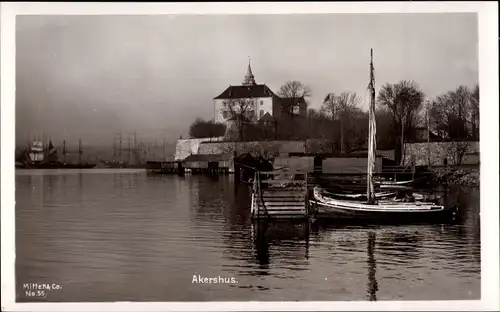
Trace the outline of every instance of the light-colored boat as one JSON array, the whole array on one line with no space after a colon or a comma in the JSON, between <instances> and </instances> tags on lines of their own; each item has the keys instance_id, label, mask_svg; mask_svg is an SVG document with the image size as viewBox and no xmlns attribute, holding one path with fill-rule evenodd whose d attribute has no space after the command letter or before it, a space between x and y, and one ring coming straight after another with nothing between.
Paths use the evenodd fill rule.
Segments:
<instances>
[{"instance_id":1,"label":"light-colored boat","mask_svg":"<svg viewBox=\"0 0 500 312\"><path fill-rule=\"evenodd\" d=\"M330 192L326 190L322 190L323 194L324 194L333 198L341 199L362 200L366 200L367 194L359 193L336 193ZM389 198L393 197L397 195L397 192L377 192L379 193L375 193L375 198L378 199L382 199Z\"/></svg>"},{"instance_id":2,"label":"light-colored boat","mask_svg":"<svg viewBox=\"0 0 500 312\"><path fill-rule=\"evenodd\" d=\"M405 198L397 199L381 196L385 193L375 193L374 189L375 181L373 174L375 166L376 136L375 107L375 95L373 63L373 51L371 51L370 74L370 82L369 86L371 93L369 111L368 163L367 178L367 192L364 200L359 200L362 194L351 194L351 198L346 194L342 194L339 198L338 194L330 194L317 187L313 188L312 197L309 201L310 206L318 218L331 218L340 219L344 218L365 219L383 219L388 218L394 221L401 219L415 218L435 216L452 212L450 208L430 202L416 200L413 196L409 201ZM411 181L391 182L385 185L407 187L411 185Z\"/></svg>"},{"instance_id":3,"label":"light-colored boat","mask_svg":"<svg viewBox=\"0 0 500 312\"><path fill-rule=\"evenodd\" d=\"M365 201L342 199L336 199L324 193L318 186L313 189L313 198L309 201L311 206L317 217L325 218L344 219L388 219L396 221L401 218L407 219L410 218L421 219L421 217L444 216L453 211L435 203L421 201L405 202L404 200L384 199L379 200L375 203L369 203Z\"/></svg>"}]
</instances>

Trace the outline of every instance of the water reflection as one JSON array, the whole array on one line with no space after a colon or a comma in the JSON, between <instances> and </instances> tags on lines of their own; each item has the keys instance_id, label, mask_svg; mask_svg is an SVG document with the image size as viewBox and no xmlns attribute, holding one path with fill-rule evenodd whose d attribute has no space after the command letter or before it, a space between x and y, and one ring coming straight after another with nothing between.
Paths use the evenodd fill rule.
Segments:
<instances>
[{"instance_id":1,"label":"water reflection","mask_svg":"<svg viewBox=\"0 0 500 312\"><path fill-rule=\"evenodd\" d=\"M277 250L276 257L281 260L285 257L296 259L298 263L302 259L309 260L309 222L273 222L263 220L253 222L251 226L253 239L255 245L256 261L262 269L268 269L271 262L270 253L270 246Z\"/></svg>"},{"instance_id":2,"label":"water reflection","mask_svg":"<svg viewBox=\"0 0 500 312\"><path fill-rule=\"evenodd\" d=\"M258 226L256 231L254 225L252 225L252 233L254 236L256 255L256 260L258 264L260 269L263 269L263 275L268 275L268 271L270 262L269 249L269 242L266 235L267 225Z\"/></svg>"},{"instance_id":3,"label":"water reflection","mask_svg":"<svg viewBox=\"0 0 500 312\"><path fill-rule=\"evenodd\" d=\"M380 254L387 256L392 256L399 261L409 263L419 259L421 255L422 241L422 234L420 234L418 230L408 230L395 228L387 233L381 232L382 239L378 243L381 249ZM433 230L430 226L429 230Z\"/></svg>"},{"instance_id":4,"label":"water reflection","mask_svg":"<svg viewBox=\"0 0 500 312\"><path fill-rule=\"evenodd\" d=\"M252 222L250 215L250 195L247 186L235 184L231 176L150 176L143 173L115 170L108 171L39 174L16 175L16 281L23 282L57 282L66 285L65 291L52 294L47 301L163 301L278 300L390 300L477 299L480 295L480 249L477 192L462 190L458 198L464 208L459 222L446 224L382 225L375 226L338 224L325 222ZM199 285L191 283L193 274L211 277L236 277L238 284ZM17 300L24 301L34 300L23 296L18 286Z\"/></svg>"},{"instance_id":5,"label":"water reflection","mask_svg":"<svg viewBox=\"0 0 500 312\"><path fill-rule=\"evenodd\" d=\"M43 188L43 193L50 196L51 195L53 194L54 181L54 177L52 176L43 176L43 184L44 190Z\"/></svg>"},{"instance_id":6,"label":"water reflection","mask_svg":"<svg viewBox=\"0 0 500 312\"><path fill-rule=\"evenodd\" d=\"M368 297L370 301L376 301L377 299L376 294L378 290L378 284L376 278L376 263L375 256L376 234L372 231L368 232L367 247L367 253L368 275L368 283L367 287L368 291Z\"/></svg>"}]
</instances>

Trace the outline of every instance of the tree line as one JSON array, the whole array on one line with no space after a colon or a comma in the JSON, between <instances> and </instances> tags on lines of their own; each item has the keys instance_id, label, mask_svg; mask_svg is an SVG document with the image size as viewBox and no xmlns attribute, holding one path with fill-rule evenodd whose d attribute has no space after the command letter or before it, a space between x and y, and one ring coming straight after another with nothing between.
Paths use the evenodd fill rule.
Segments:
<instances>
[{"instance_id":1,"label":"tree line","mask_svg":"<svg viewBox=\"0 0 500 312\"><path fill-rule=\"evenodd\" d=\"M280 88L278 95L283 98L288 98L290 104L282 110L278 117L260 121L256 123L250 122L252 100L248 99L235 99L226 101L224 105L232 121L229 126L199 119L191 125L190 134L192 138L215 136L226 136L228 140L246 141L265 140L294 140L317 139L321 142L319 148L322 152L339 153L346 153L365 147L368 139L368 112L361 108L363 100L356 92L327 93L319 109L309 108L306 116L299 115L297 109L302 98L308 106L312 91L308 86L299 81L288 81ZM376 98L377 142L378 149L396 149L396 162L400 161L402 141L416 139L417 129L428 128L438 139L456 141L474 141L479 139L479 88L477 84L471 88L462 84L455 89L439 95L432 99L427 99L417 82L404 80L394 84L387 83L382 86Z\"/></svg>"}]
</instances>

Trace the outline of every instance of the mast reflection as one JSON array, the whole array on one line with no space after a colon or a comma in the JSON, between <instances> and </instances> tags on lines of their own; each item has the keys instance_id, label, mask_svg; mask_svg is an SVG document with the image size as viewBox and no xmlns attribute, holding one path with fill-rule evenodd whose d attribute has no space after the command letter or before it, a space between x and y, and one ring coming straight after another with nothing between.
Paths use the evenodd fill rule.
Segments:
<instances>
[{"instance_id":1,"label":"mast reflection","mask_svg":"<svg viewBox=\"0 0 500 312\"><path fill-rule=\"evenodd\" d=\"M376 301L377 299L376 294L378 290L378 283L376 279L376 262L374 254L375 250L376 236L375 232L368 232L367 249L368 256L367 260L368 268L368 278L367 291L367 295L370 301Z\"/></svg>"},{"instance_id":2,"label":"mast reflection","mask_svg":"<svg viewBox=\"0 0 500 312\"><path fill-rule=\"evenodd\" d=\"M270 251L270 246L273 246L275 257L294 259L294 262L298 263L309 260L309 222L277 222L260 220L252 222L252 234L255 246L255 259L261 269L268 269L271 262Z\"/></svg>"}]
</instances>

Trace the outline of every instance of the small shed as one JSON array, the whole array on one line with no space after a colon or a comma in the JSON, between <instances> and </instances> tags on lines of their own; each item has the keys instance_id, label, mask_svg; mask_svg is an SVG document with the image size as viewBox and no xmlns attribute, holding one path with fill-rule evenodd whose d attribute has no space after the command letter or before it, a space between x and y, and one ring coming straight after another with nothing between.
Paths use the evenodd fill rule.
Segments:
<instances>
[{"instance_id":1,"label":"small shed","mask_svg":"<svg viewBox=\"0 0 500 312\"><path fill-rule=\"evenodd\" d=\"M193 154L185 158L183 162L186 169L232 169L233 165L232 158L232 154Z\"/></svg>"}]
</instances>

